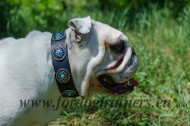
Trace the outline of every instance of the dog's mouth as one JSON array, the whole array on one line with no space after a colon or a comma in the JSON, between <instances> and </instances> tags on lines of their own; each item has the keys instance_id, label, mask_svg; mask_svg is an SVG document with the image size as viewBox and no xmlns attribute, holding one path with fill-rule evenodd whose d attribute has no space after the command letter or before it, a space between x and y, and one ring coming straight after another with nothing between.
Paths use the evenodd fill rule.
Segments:
<instances>
[{"instance_id":1,"label":"dog's mouth","mask_svg":"<svg viewBox=\"0 0 190 126\"><path fill-rule=\"evenodd\" d=\"M98 80L102 86L108 90L110 92L115 95L120 95L127 94L131 93L134 89L134 86L138 86L138 82L133 78L129 79L127 82L121 83L115 83L112 78L112 77L106 74L102 75L101 74L98 78Z\"/></svg>"}]
</instances>

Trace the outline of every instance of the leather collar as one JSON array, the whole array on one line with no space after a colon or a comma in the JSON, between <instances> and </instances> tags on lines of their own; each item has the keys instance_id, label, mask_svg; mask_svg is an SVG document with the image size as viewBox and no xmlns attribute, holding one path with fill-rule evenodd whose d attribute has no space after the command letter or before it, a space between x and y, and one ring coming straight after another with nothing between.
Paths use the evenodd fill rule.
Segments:
<instances>
[{"instance_id":1,"label":"leather collar","mask_svg":"<svg viewBox=\"0 0 190 126\"><path fill-rule=\"evenodd\" d=\"M77 92L71 73L71 71L68 56L68 51L67 46L65 40L66 40L66 36L64 32L59 32L61 33L54 34L52 35L51 42L51 52L52 60L55 71L55 77L57 85L63 97L74 97L79 96L78 91Z\"/></svg>"}]
</instances>

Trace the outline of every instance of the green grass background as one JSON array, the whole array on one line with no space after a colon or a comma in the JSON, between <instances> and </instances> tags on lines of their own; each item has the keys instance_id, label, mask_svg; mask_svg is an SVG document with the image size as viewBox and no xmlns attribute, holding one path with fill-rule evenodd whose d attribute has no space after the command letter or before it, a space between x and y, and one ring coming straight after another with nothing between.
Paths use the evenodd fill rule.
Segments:
<instances>
[{"instance_id":1,"label":"green grass background","mask_svg":"<svg viewBox=\"0 0 190 126\"><path fill-rule=\"evenodd\" d=\"M108 100L126 100L150 99L155 102L159 99L171 100L171 107L161 108L129 108L109 107L101 108L97 106L80 108L78 107L70 109L64 109L62 115L55 121L49 124L49 126L72 125L80 126L81 125L113 125L118 126L122 125L141 126L147 125L160 126L190 126L190 5L188 1L158 1L148 2L144 0L132 2L123 0L104 1L96 0L92 1L82 0L77 1L75 0L68 1L68 0L47 1L37 0L25 1L27 0L14 0L12 1L6 0L0 2L1 15L1 26L0 37L12 36L16 38L23 37L31 30L36 29L43 31L57 32L62 31L66 28L68 20L74 17L79 17L90 16L94 19L110 25L122 31L129 39L129 44L135 48L139 62L139 67L135 77L139 82L139 86L135 88L135 91L128 95L120 98L105 96ZM91 99L101 99L104 95L97 94Z\"/></svg>"}]
</instances>

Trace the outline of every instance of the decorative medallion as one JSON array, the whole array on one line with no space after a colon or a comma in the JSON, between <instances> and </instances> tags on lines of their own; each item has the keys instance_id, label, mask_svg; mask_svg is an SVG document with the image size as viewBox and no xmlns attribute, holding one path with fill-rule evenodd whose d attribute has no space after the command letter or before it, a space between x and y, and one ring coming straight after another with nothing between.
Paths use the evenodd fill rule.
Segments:
<instances>
[{"instance_id":1,"label":"decorative medallion","mask_svg":"<svg viewBox=\"0 0 190 126\"><path fill-rule=\"evenodd\" d=\"M68 82L70 78L70 74L66 69L62 68L58 70L56 74L56 79L61 83L67 83Z\"/></svg>"},{"instance_id":2,"label":"decorative medallion","mask_svg":"<svg viewBox=\"0 0 190 126\"><path fill-rule=\"evenodd\" d=\"M77 94L75 90L67 90L65 91L61 94L65 97L72 97L77 95L75 94Z\"/></svg>"},{"instance_id":3,"label":"decorative medallion","mask_svg":"<svg viewBox=\"0 0 190 126\"><path fill-rule=\"evenodd\" d=\"M64 48L60 47L56 48L56 49L52 51L52 55L55 60L60 61L64 59L66 55L66 50Z\"/></svg>"},{"instance_id":4,"label":"decorative medallion","mask_svg":"<svg viewBox=\"0 0 190 126\"><path fill-rule=\"evenodd\" d=\"M57 33L52 36L52 39L56 40L57 41L58 41L64 38L65 36L65 34L61 32L59 33Z\"/></svg>"}]
</instances>

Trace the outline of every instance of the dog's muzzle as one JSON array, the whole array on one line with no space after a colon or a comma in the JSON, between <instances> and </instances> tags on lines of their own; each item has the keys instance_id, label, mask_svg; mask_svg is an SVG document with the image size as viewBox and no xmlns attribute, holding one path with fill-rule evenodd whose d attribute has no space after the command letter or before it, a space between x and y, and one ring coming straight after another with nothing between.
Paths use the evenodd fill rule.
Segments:
<instances>
[{"instance_id":1,"label":"dog's muzzle","mask_svg":"<svg viewBox=\"0 0 190 126\"><path fill-rule=\"evenodd\" d=\"M122 78L125 78L123 79L120 78L116 80L115 75L114 75L110 73L109 72L102 75L98 76L98 80L100 84L112 94L117 95L129 94L130 93L134 90L134 86L138 86L138 82L133 78L132 77L136 71L138 65L137 63L137 59L136 54L134 48L130 47L131 49L131 53L130 58L128 62L122 72L118 73L117 74L116 76L118 76L122 75ZM120 65L121 65L123 61L120 61L119 59ZM126 76L127 75L129 76Z\"/></svg>"}]
</instances>

